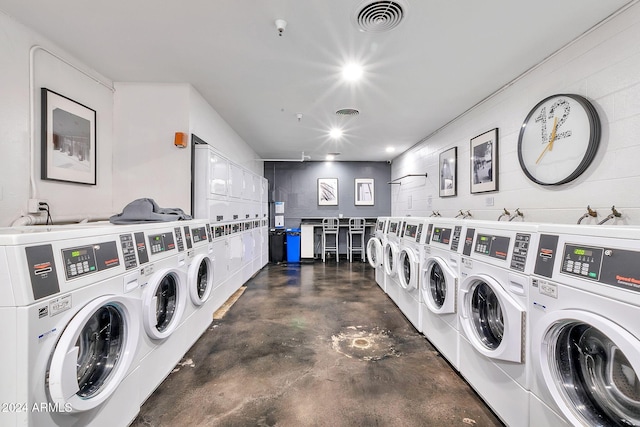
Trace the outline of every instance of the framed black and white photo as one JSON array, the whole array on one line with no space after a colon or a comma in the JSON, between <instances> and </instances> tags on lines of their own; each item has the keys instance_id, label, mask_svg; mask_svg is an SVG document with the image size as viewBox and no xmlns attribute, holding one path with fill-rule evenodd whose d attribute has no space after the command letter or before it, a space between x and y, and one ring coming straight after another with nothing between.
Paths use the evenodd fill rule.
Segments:
<instances>
[{"instance_id":1,"label":"framed black and white photo","mask_svg":"<svg viewBox=\"0 0 640 427\"><path fill-rule=\"evenodd\" d=\"M456 196L457 184L457 147L454 147L440 153L439 158L439 197L447 197Z\"/></svg>"},{"instance_id":2,"label":"framed black and white photo","mask_svg":"<svg viewBox=\"0 0 640 427\"><path fill-rule=\"evenodd\" d=\"M41 145L41 179L69 182L96 186L96 111L73 100L43 87L41 93L42 106L41 129L42 138Z\"/></svg>"},{"instance_id":3,"label":"framed black and white photo","mask_svg":"<svg viewBox=\"0 0 640 427\"><path fill-rule=\"evenodd\" d=\"M471 193L480 193L494 191L498 191L498 128L495 128L471 139L470 154L470 165Z\"/></svg>"},{"instance_id":4,"label":"framed black and white photo","mask_svg":"<svg viewBox=\"0 0 640 427\"><path fill-rule=\"evenodd\" d=\"M356 178L355 181L355 205L374 205L374 179L366 178Z\"/></svg>"},{"instance_id":5,"label":"framed black and white photo","mask_svg":"<svg viewBox=\"0 0 640 427\"><path fill-rule=\"evenodd\" d=\"M338 205L338 178L318 178L318 205L325 206Z\"/></svg>"}]
</instances>

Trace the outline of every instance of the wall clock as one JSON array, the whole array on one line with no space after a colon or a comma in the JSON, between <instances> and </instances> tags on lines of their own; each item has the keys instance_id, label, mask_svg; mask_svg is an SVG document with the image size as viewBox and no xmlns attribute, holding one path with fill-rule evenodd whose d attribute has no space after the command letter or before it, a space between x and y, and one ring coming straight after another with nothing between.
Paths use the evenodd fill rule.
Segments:
<instances>
[{"instance_id":1,"label":"wall clock","mask_svg":"<svg viewBox=\"0 0 640 427\"><path fill-rule=\"evenodd\" d=\"M599 145L601 132L598 114L592 104L582 96L570 94L552 95L541 101L529 112L521 127L518 143L518 155L521 168L530 180L541 185L561 185L574 180L584 172L594 159Z\"/></svg>"}]
</instances>

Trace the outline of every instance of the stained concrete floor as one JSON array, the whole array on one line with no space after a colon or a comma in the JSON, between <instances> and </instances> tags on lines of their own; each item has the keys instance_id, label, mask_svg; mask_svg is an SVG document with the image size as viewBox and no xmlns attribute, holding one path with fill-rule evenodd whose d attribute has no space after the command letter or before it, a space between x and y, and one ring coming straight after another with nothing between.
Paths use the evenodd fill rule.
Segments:
<instances>
[{"instance_id":1,"label":"stained concrete floor","mask_svg":"<svg viewBox=\"0 0 640 427\"><path fill-rule=\"evenodd\" d=\"M500 422L467 384L413 327L375 282L374 271L368 264L359 262L321 263L310 264L269 264L247 283L246 291L221 320L216 320L184 357L187 362L177 367L144 404L133 426L487 426L502 426Z\"/></svg>"}]
</instances>

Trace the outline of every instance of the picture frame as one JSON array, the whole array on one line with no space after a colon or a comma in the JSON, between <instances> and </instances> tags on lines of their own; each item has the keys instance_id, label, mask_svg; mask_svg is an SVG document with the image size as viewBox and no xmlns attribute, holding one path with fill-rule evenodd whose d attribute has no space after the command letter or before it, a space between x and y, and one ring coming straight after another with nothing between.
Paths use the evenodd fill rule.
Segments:
<instances>
[{"instance_id":1,"label":"picture frame","mask_svg":"<svg viewBox=\"0 0 640 427\"><path fill-rule=\"evenodd\" d=\"M318 205L323 206L338 206L338 178L318 178Z\"/></svg>"},{"instance_id":2,"label":"picture frame","mask_svg":"<svg viewBox=\"0 0 640 427\"><path fill-rule=\"evenodd\" d=\"M356 178L354 182L355 183L354 196L354 201L355 205L366 205L373 206L375 203L375 194L374 179L370 178Z\"/></svg>"},{"instance_id":3,"label":"picture frame","mask_svg":"<svg viewBox=\"0 0 640 427\"><path fill-rule=\"evenodd\" d=\"M457 147L453 147L440 153L439 158L439 197L452 197L457 195Z\"/></svg>"},{"instance_id":4,"label":"picture frame","mask_svg":"<svg viewBox=\"0 0 640 427\"><path fill-rule=\"evenodd\" d=\"M494 191L498 191L498 128L494 128L471 139L470 144L470 177L471 193L481 193Z\"/></svg>"},{"instance_id":5,"label":"picture frame","mask_svg":"<svg viewBox=\"0 0 640 427\"><path fill-rule=\"evenodd\" d=\"M97 170L96 135L96 111L67 97L46 88L41 88L41 179L88 185L96 185Z\"/></svg>"}]
</instances>

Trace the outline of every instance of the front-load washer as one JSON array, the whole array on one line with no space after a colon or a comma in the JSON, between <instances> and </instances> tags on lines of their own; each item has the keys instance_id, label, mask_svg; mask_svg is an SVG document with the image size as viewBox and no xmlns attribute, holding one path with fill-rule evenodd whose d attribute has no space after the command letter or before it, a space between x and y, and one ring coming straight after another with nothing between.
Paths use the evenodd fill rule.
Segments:
<instances>
[{"instance_id":1,"label":"front-load washer","mask_svg":"<svg viewBox=\"0 0 640 427\"><path fill-rule=\"evenodd\" d=\"M532 375L530 425L561 426L623 426L640 425L640 325L637 318L640 311L640 228L621 227L562 225L550 225L540 224L540 239L530 291L530 313L531 335L530 354Z\"/></svg>"},{"instance_id":2,"label":"front-load washer","mask_svg":"<svg viewBox=\"0 0 640 427\"><path fill-rule=\"evenodd\" d=\"M142 320L143 325L138 355L141 377L145 379L140 388L141 401L145 401L177 364L189 347L184 334L178 333L178 328L184 320L183 315L188 302L189 305L186 268L187 262L181 221L172 223L157 223L140 225L134 234L141 272L142 292L141 300Z\"/></svg>"},{"instance_id":3,"label":"front-load washer","mask_svg":"<svg viewBox=\"0 0 640 427\"><path fill-rule=\"evenodd\" d=\"M366 250L368 262L375 270L375 280L378 285L384 292L385 288L385 278L383 254L386 238L387 226L389 221L389 217L379 217L376 222L376 227L373 236L368 240Z\"/></svg>"},{"instance_id":4,"label":"front-load washer","mask_svg":"<svg viewBox=\"0 0 640 427\"><path fill-rule=\"evenodd\" d=\"M424 258L425 243L429 221L427 218L417 218L407 217L404 222L400 240L398 260L398 282L400 286L395 303L416 329L420 329L420 321L419 317L420 309L420 291L422 270Z\"/></svg>"},{"instance_id":5,"label":"front-load washer","mask_svg":"<svg viewBox=\"0 0 640 427\"><path fill-rule=\"evenodd\" d=\"M466 221L462 220L442 218L433 218L427 234L428 243L425 247L425 258L421 281L420 330L431 343L455 369L459 370L459 344L458 307L458 287L460 280L460 273L461 255Z\"/></svg>"},{"instance_id":6,"label":"front-load washer","mask_svg":"<svg viewBox=\"0 0 640 427\"><path fill-rule=\"evenodd\" d=\"M182 226L184 231L187 256L186 286L188 291L188 296L183 319L179 327L178 333L183 335L186 342L186 347L191 347L207 329L213 319L213 312L207 303L212 294L214 273L212 254L213 250L209 224L204 220L193 220Z\"/></svg>"},{"instance_id":7,"label":"front-load washer","mask_svg":"<svg viewBox=\"0 0 640 427\"><path fill-rule=\"evenodd\" d=\"M460 357L459 370L462 375L502 420L508 425L521 425L523 420L528 419L529 403L529 372L526 361L528 288L529 276L533 269L535 247L537 247L537 226L533 224L489 221L467 221L460 269L461 279L458 295L460 338Z\"/></svg>"},{"instance_id":8,"label":"front-load washer","mask_svg":"<svg viewBox=\"0 0 640 427\"><path fill-rule=\"evenodd\" d=\"M135 357L140 331L138 272L130 257L135 257L130 234L121 239L116 229L74 229L39 227L26 227L18 229L0 229L0 320L5 351L0 352L0 400L3 406L0 416L0 425L40 426L53 425L76 425L99 426L128 425L139 412L140 403L137 399L141 378Z\"/></svg>"},{"instance_id":9,"label":"front-load washer","mask_svg":"<svg viewBox=\"0 0 640 427\"><path fill-rule=\"evenodd\" d=\"M395 302L398 298L400 291L400 286L398 272L399 268L399 255L400 235L403 228L404 218L394 217L389 219L387 228L386 241L384 245L383 258L383 262L385 274L385 291L390 298Z\"/></svg>"}]
</instances>

